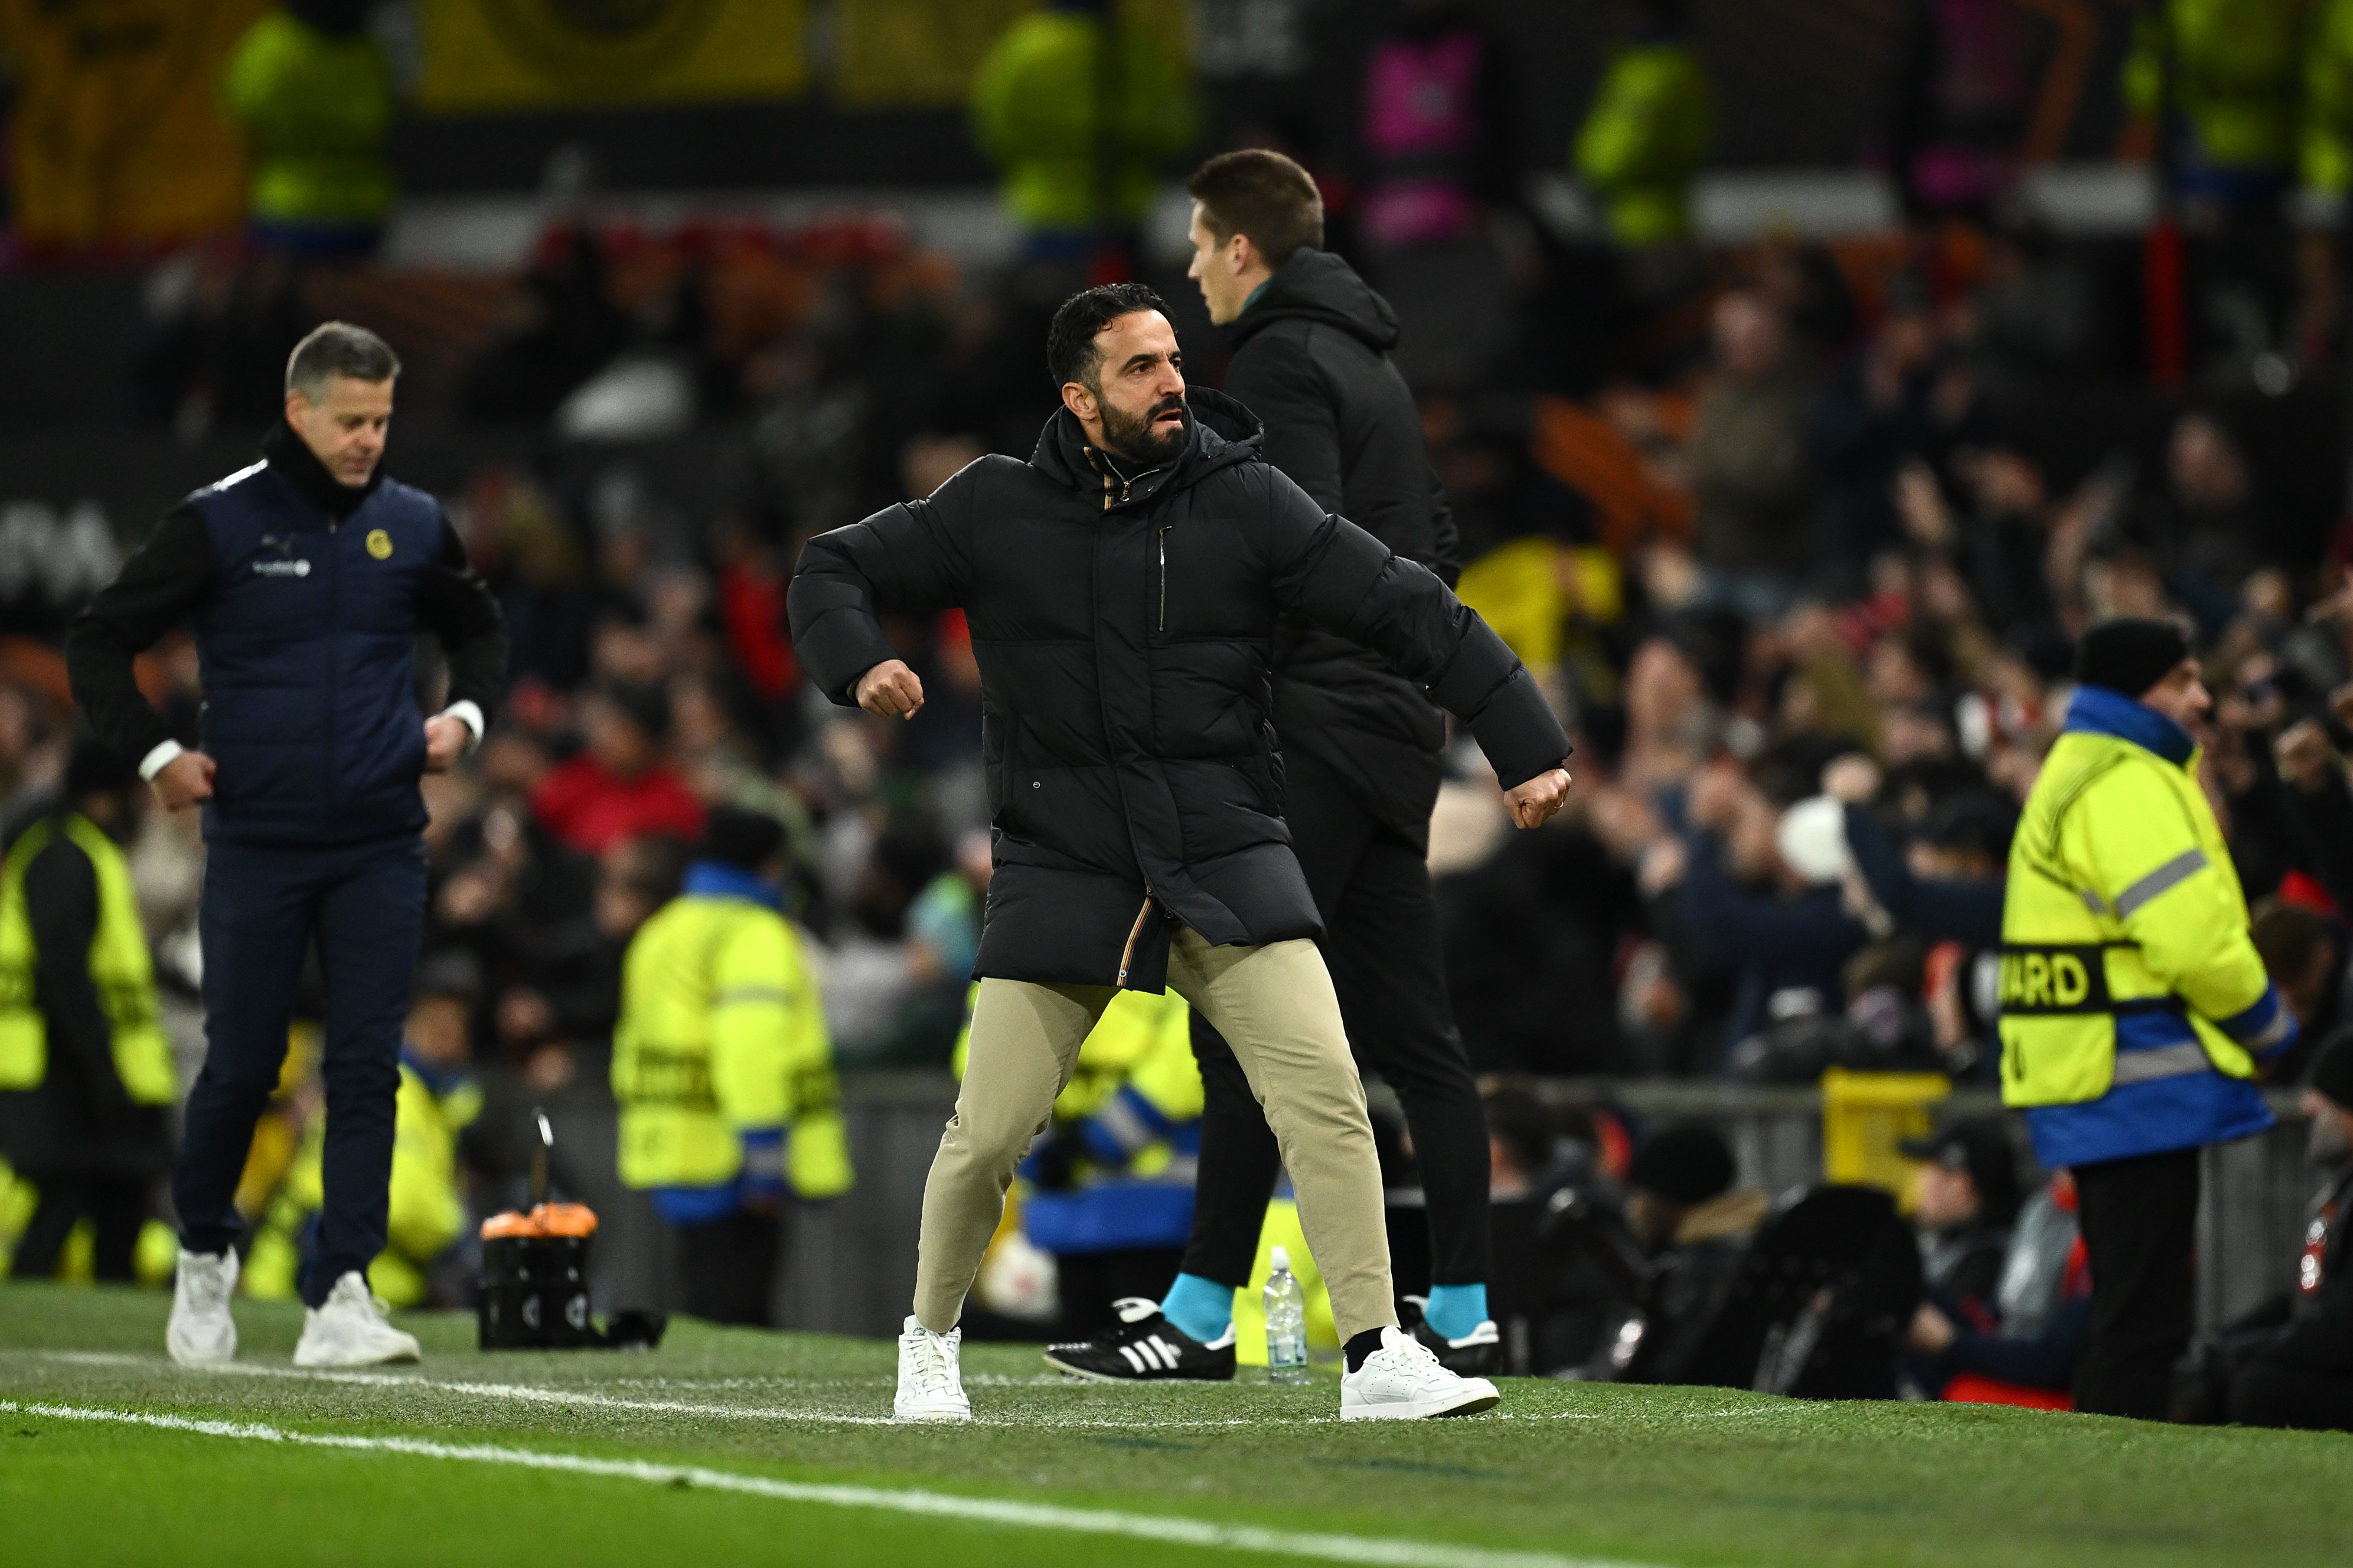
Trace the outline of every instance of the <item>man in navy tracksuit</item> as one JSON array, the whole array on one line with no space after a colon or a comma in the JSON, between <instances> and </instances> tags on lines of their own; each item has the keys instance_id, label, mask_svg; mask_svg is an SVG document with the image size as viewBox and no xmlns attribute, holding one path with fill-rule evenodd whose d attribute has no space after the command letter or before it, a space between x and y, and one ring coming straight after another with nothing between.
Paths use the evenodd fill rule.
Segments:
<instances>
[{"instance_id":1,"label":"man in navy tracksuit","mask_svg":"<svg viewBox=\"0 0 2353 1568\"><path fill-rule=\"evenodd\" d=\"M184 1234L167 1348L185 1365L232 1358L237 1334L229 1313L241 1222L232 1202L257 1121L281 1072L297 982L314 941L324 979L325 1192L317 1249L301 1284L309 1310L296 1363L347 1366L417 1357L416 1341L385 1322L366 1286L365 1268L385 1245L401 1032L421 937L427 891L420 774L447 769L478 741L506 673L507 637L500 610L433 498L379 474L398 362L386 343L364 329L329 322L303 340L289 361L284 421L264 439L263 460L194 494L172 512L72 626L67 654L75 696L102 737L139 768L167 809L203 803L208 860L200 913L208 1055L189 1100L173 1191ZM184 750L134 683L133 656L192 616L206 695L202 750ZM418 706L413 648L420 626L435 632L449 661L449 704L428 720Z\"/></svg>"}]
</instances>

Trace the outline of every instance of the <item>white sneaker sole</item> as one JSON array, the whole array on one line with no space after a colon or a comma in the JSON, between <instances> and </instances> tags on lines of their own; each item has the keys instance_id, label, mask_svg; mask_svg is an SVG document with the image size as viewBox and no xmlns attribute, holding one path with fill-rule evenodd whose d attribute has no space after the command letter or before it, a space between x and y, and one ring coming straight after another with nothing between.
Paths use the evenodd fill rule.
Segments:
<instances>
[{"instance_id":1,"label":"white sneaker sole","mask_svg":"<svg viewBox=\"0 0 2353 1568\"><path fill-rule=\"evenodd\" d=\"M893 1418L897 1422L910 1424L930 1423L938 1424L967 1423L972 1419L969 1406L944 1406L912 1407L894 1405Z\"/></svg>"},{"instance_id":2,"label":"white sneaker sole","mask_svg":"<svg viewBox=\"0 0 2353 1568\"><path fill-rule=\"evenodd\" d=\"M236 1344L233 1339L226 1347L215 1350L204 1350L184 1344L167 1336L167 1353L174 1363L184 1367L198 1369L230 1364L235 1361Z\"/></svg>"},{"instance_id":3,"label":"white sneaker sole","mask_svg":"<svg viewBox=\"0 0 2353 1568\"><path fill-rule=\"evenodd\" d=\"M1137 1384L1147 1381L1140 1377L1117 1375L1083 1368L1060 1361L1050 1352L1041 1354L1041 1359L1051 1369L1070 1378L1092 1383L1110 1384Z\"/></svg>"},{"instance_id":4,"label":"white sneaker sole","mask_svg":"<svg viewBox=\"0 0 2353 1568\"><path fill-rule=\"evenodd\" d=\"M394 1347L379 1352L357 1353L311 1352L299 1345L293 1356L293 1365L308 1370L350 1369L388 1364L418 1363L422 1357L415 1346Z\"/></svg>"},{"instance_id":5,"label":"white sneaker sole","mask_svg":"<svg viewBox=\"0 0 2353 1568\"><path fill-rule=\"evenodd\" d=\"M1472 1381L1469 1386L1449 1394L1427 1400L1343 1405L1340 1413L1342 1420L1415 1420L1466 1416L1485 1412L1500 1404L1500 1393L1482 1381Z\"/></svg>"}]
</instances>

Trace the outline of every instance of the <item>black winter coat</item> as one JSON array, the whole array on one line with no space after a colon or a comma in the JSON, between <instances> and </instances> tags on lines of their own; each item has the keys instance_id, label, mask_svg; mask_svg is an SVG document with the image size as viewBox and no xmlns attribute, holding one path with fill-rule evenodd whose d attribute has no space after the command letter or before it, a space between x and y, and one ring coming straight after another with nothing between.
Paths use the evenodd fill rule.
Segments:
<instances>
[{"instance_id":1,"label":"black winter coat","mask_svg":"<svg viewBox=\"0 0 2353 1568\"><path fill-rule=\"evenodd\" d=\"M1279 620L1288 611L1379 650L1470 725L1509 788L1562 763L1568 742L1518 659L1436 577L1321 508L1260 457L1261 425L1247 408L1215 392L1195 389L1182 453L1165 466L1131 477L1089 446L1067 410L1053 416L1027 464L997 455L975 461L934 493L810 541L787 595L797 654L821 690L844 706L869 668L896 656L878 617L964 608L980 670L995 858L977 975L1162 991L1170 920L1219 945L1319 936L1317 911L1289 846L1268 673Z\"/></svg>"},{"instance_id":2,"label":"black winter coat","mask_svg":"<svg viewBox=\"0 0 2353 1568\"><path fill-rule=\"evenodd\" d=\"M1302 248L1277 271L1230 328L1235 346L1224 389L1265 421L1262 455L1325 510L1347 517L1398 554L1428 567L1451 586L1459 574L1458 542L1450 509L1426 456L1419 412L1407 384L1388 357L1399 338L1396 312L1338 255ZM1423 691L1372 652L1293 616L1277 642L1274 689L1275 724L1285 749L1311 752L1358 782L1363 804L1390 826L1423 845L1440 780L1444 721Z\"/></svg>"}]
</instances>

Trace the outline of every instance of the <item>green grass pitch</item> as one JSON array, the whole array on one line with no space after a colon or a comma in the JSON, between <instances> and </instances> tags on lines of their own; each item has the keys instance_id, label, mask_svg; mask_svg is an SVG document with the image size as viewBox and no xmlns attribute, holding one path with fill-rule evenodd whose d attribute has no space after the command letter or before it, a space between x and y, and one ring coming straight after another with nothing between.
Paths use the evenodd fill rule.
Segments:
<instances>
[{"instance_id":1,"label":"green grass pitch","mask_svg":"<svg viewBox=\"0 0 2353 1568\"><path fill-rule=\"evenodd\" d=\"M1498 1414L1443 1423L1341 1425L1330 1376L1306 1388L1082 1386L1048 1374L1032 1350L977 1345L965 1353L976 1426L902 1428L886 1422L894 1363L890 1343L730 1331L678 1322L659 1352L479 1353L464 1317L408 1318L428 1351L423 1365L354 1377L293 1372L297 1311L240 1301L241 1362L236 1372L182 1372L160 1353L165 1300L153 1293L0 1285L0 1563L532 1565L1002 1564L1340 1562L1481 1568L1650 1565L2327 1563L2353 1554L2353 1437L2147 1425L1964 1406L1799 1403L1723 1390L1627 1388L1510 1380Z\"/></svg>"}]
</instances>

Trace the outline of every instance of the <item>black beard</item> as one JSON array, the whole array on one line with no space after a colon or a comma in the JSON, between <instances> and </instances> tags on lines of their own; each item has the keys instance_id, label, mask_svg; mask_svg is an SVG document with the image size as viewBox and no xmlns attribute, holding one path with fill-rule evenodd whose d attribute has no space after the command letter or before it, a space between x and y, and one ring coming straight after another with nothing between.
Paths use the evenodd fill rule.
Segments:
<instances>
[{"instance_id":1,"label":"black beard","mask_svg":"<svg viewBox=\"0 0 2353 1568\"><path fill-rule=\"evenodd\" d=\"M1103 448L1113 455L1130 462L1155 468L1177 455L1190 433L1183 425L1164 434L1155 430L1154 422L1167 410L1184 408L1183 397L1173 395L1156 404L1139 419L1131 420L1106 402L1102 406Z\"/></svg>"}]
</instances>

